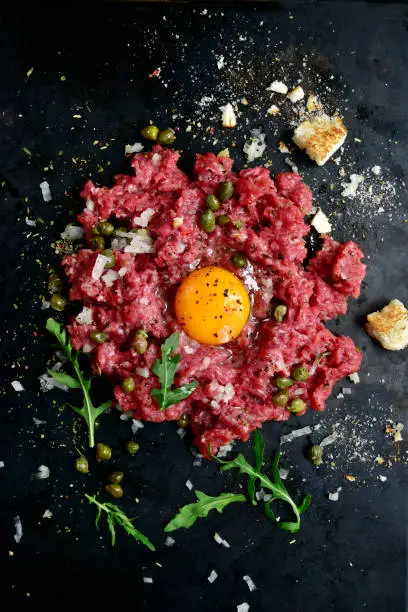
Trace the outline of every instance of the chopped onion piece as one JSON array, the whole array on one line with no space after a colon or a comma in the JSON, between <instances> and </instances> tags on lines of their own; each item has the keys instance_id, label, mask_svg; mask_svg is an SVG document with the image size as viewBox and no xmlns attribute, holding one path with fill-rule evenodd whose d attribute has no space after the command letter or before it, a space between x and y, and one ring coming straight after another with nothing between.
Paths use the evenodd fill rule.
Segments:
<instances>
[{"instance_id":1,"label":"chopped onion piece","mask_svg":"<svg viewBox=\"0 0 408 612\"><path fill-rule=\"evenodd\" d=\"M104 273L102 277L102 280L108 288L112 287L114 282L118 280L120 277L118 273L114 270L111 270L111 269Z\"/></svg>"},{"instance_id":2,"label":"chopped onion piece","mask_svg":"<svg viewBox=\"0 0 408 612\"><path fill-rule=\"evenodd\" d=\"M212 583L217 579L218 575L216 571L214 570L212 570L210 574L207 579L208 579L209 582Z\"/></svg>"},{"instance_id":3,"label":"chopped onion piece","mask_svg":"<svg viewBox=\"0 0 408 612\"><path fill-rule=\"evenodd\" d=\"M339 494L342 489L342 487L338 487L336 491L331 493L330 491L328 494L328 499L331 501L338 501L339 497Z\"/></svg>"},{"instance_id":4,"label":"chopped onion piece","mask_svg":"<svg viewBox=\"0 0 408 612\"><path fill-rule=\"evenodd\" d=\"M182 428L178 428L176 432L180 439L183 439L186 435L186 430Z\"/></svg>"},{"instance_id":5,"label":"chopped onion piece","mask_svg":"<svg viewBox=\"0 0 408 612\"><path fill-rule=\"evenodd\" d=\"M350 375L349 376L350 381L356 384L360 383L360 378L358 372L356 372Z\"/></svg>"},{"instance_id":6,"label":"chopped onion piece","mask_svg":"<svg viewBox=\"0 0 408 612\"><path fill-rule=\"evenodd\" d=\"M250 163L256 159L262 156L266 148L265 134L258 129L252 130L250 139L246 142L243 147L243 151L247 157L247 162Z\"/></svg>"},{"instance_id":7,"label":"chopped onion piece","mask_svg":"<svg viewBox=\"0 0 408 612\"><path fill-rule=\"evenodd\" d=\"M125 155L129 154L138 153L143 150L144 146L140 143L137 142L132 145L127 144L125 147Z\"/></svg>"},{"instance_id":8,"label":"chopped onion piece","mask_svg":"<svg viewBox=\"0 0 408 612\"><path fill-rule=\"evenodd\" d=\"M40 426L46 424L46 421L44 420L39 419L35 417L33 417L33 421L36 426Z\"/></svg>"},{"instance_id":9,"label":"chopped onion piece","mask_svg":"<svg viewBox=\"0 0 408 612\"><path fill-rule=\"evenodd\" d=\"M33 477L40 480L49 478L50 474L50 470L48 466L42 465L40 465L36 474L33 475Z\"/></svg>"},{"instance_id":10,"label":"chopped onion piece","mask_svg":"<svg viewBox=\"0 0 408 612\"><path fill-rule=\"evenodd\" d=\"M307 426L296 430L294 430L290 433L281 437L280 442L282 444L284 444L290 442L299 437L311 434L312 430L310 426Z\"/></svg>"},{"instance_id":11,"label":"chopped onion piece","mask_svg":"<svg viewBox=\"0 0 408 612\"><path fill-rule=\"evenodd\" d=\"M164 543L165 546L170 547L174 546L176 542L175 539L170 536L166 536Z\"/></svg>"},{"instance_id":12,"label":"chopped onion piece","mask_svg":"<svg viewBox=\"0 0 408 612\"><path fill-rule=\"evenodd\" d=\"M149 584L153 584L153 578L151 577L144 576L143 578L143 582Z\"/></svg>"},{"instance_id":13,"label":"chopped onion piece","mask_svg":"<svg viewBox=\"0 0 408 612\"><path fill-rule=\"evenodd\" d=\"M324 447L329 445L335 442L337 438L338 437L336 433L333 433L322 440L319 444L319 446L323 448Z\"/></svg>"},{"instance_id":14,"label":"chopped onion piece","mask_svg":"<svg viewBox=\"0 0 408 612\"><path fill-rule=\"evenodd\" d=\"M28 226L32 227L36 227L37 223L35 220L32 220L27 217L25 218L25 222Z\"/></svg>"},{"instance_id":15,"label":"chopped onion piece","mask_svg":"<svg viewBox=\"0 0 408 612\"><path fill-rule=\"evenodd\" d=\"M20 518L18 515L14 517L14 524L16 532L14 535L14 539L17 544L21 541L23 534L22 523Z\"/></svg>"},{"instance_id":16,"label":"chopped onion piece","mask_svg":"<svg viewBox=\"0 0 408 612\"><path fill-rule=\"evenodd\" d=\"M96 280L100 279L105 269L105 265L109 262L109 258L101 254L98 254L92 271L92 279Z\"/></svg>"},{"instance_id":17,"label":"chopped onion piece","mask_svg":"<svg viewBox=\"0 0 408 612\"><path fill-rule=\"evenodd\" d=\"M135 371L138 375L144 378L148 378L150 373L149 369L146 367L144 368L136 368Z\"/></svg>"},{"instance_id":18,"label":"chopped onion piece","mask_svg":"<svg viewBox=\"0 0 408 612\"><path fill-rule=\"evenodd\" d=\"M5 466L5 465L4 461L0 461L0 468L4 468Z\"/></svg>"},{"instance_id":19,"label":"chopped onion piece","mask_svg":"<svg viewBox=\"0 0 408 612\"><path fill-rule=\"evenodd\" d=\"M150 220L154 215L156 211L155 210L151 208L147 208L146 210L141 213L139 217L134 217L133 221L135 225L139 226L144 228L147 227Z\"/></svg>"},{"instance_id":20,"label":"chopped onion piece","mask_svg":"<svg viewBox=\"0 0 408 612\"><path fill-rule=\"evenodd\" d=\"M248 612L250 609L250 607L248 603L244 602L238 605L237 606L237 612Z\"/></svg>"},{"instance_id":21,"label":"chopped onion piece","mask_svg":"<svg viewBox=\"0 0 408 612\"><path fill-rule=\"evenodd\" d=\"M11 384L13 388L16 392L20 392L25 391L24 387L23 386L19 381L15 380L11 382Z\"/></svg>"},{"instance_id":22,"label":"chopped onion piece","mask_svg":"<svg viewBox=\"0 0 408 612\"><path fill-rule=\"evenodd\" d=\"M51 519L53 515L53 513L48 509L46 509L42 516L42 518Z\"/></svg>"},{"instance_id":23,"label":"chopped onion piece","mask_svg":"<svg viewBox=\"0 0 408 612\"><path fill-rule=\"evenodd\" d=\"M185 482L185 486L191 491L194 487L193 483L189 480L188 480Z\"/></svg>"},{"instance_id":24,"label":"chopped onion piece","mask_svg":"<svg viewBox=\"0 0 408 612\"><path fill-rule=\"evenodd\" d=\"M65 229L61 234L61 238L67 240L73 241L82 239L85 235L85 233L84 229L80 226L71 225L67 225Z\"/></svg>"},{"instance_id":25,"label":"chopped onion piece","mask_svg":"<svg viewBox=\"0 0 408 612\"><path fill-rule=\"evenodd\" d=\"M51 192L50 191L50 187L47 181L44 181L39 185L42 192L42 194L44 202L48 202L52 200Z\"/></svg>"},{"instance_id":26,"label":"chopped onion piece","mask_svg":"<svg viewBox=\"0 0 408 612\"><path fill-rule=\"evenodd\" d=\"M90 325L93 323L93 319L92 308L88 307L83 307L82 311L75 317L76 322L80 325L84 325L85 324Z\"/></svg>"},{"instance_id":27,"label":"chopped onion piece","mask_svg":"<svg viewBox=\"0 0 408 612\"><path fill-rule=\"evenodd\" d=\"M250 576L246 575L244 575L243 578L243 580L247 583L248 587L251 592L255 590L257 588Z\"/></svg>"},{"instance_id":28,"label":"chopped onion piece","mask_svg":"<svg viewBox=\"0 0 408 612\"><path fill-rule=\"evenodd\" d=\"M134 435L139 429L144 428L144 425L140 420L134 419L132 417L131 430Z\"/></svg>"},{"instance_id":29,"label":"chopped onion piece","mask_svg":"<svg viewBox=\"0 0 408 612\"><path fill-rule=\"evenodd\" d=\"M352 393L352 392L351 388L347 387L343 387L342 389L342 393L345 395L351 395Z\"/></svg>"},{"instance_id":30,"label":"chopped onion piece","mask_svg":"<svg viewBox=\"0 0 408 612\"><path fill-rule=\"evenodd\" d=\"M154 248L152 238L148 234L144 235L134 234L130 234L131 240L130 244L125 247L124 251L128 253L135 254L154 253ZM125 237L128 237L130 235L126 233ZM122 236L122 233L118 233L119 236Z\"/></svg>"}]
</instances>

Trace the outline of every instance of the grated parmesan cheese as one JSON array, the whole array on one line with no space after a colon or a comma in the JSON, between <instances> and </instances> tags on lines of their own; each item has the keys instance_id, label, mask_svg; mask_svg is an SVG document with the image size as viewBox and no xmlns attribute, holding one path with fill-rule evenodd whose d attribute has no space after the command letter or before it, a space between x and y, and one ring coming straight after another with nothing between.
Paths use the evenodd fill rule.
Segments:
<instances>
[{"instance_id":1,"label":"grated parmesan cheese","mask_svg":"<svg viewBox=\"0 0 408 612\"><path fill-rule=\"evenodd\" d=\"M105 265L109 262L109 258L101 254L98 254L92 271L92 279L96 280L100 279L105 269Z\"/></svg>"},{"instance_id":2,"label":"grated parmesan cheese","mask_svg":"<svg viewBox=\"0 0 408 612\"><path fill-rule=\"evenodd\" d=\"M341 192L342 197L347 197L352 198L356 196L356 193L359 186L364 180L364 175L350 174L350 183L341 183L341 185L345 189Z\"/></svg>"}]
</instances>

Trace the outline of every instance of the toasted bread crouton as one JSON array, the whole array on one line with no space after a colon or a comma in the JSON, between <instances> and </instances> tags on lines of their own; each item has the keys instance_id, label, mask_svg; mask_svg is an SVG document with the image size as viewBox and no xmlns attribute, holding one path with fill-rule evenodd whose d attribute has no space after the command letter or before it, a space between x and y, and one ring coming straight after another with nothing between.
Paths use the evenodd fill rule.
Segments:
<instances>
[{"instance_id":1,"label":"toasted bread crouton","mask_svg":"<svg viewBox=\"0 0 408 612\"><path fill-rule=\"evenodd\" d=\"M295 130L293 140L298 147L305 150L309 157L313 160L320 166L324 165L328 160L343 144L347 135L347 130L339 116L330 117L324 114L313 119L302 122Z\"/></svg>"},{"instance_id":2,"label":"toasted bread crouton","mask_svg":"<svg viewBox=\"0 0 408 612\"><path fill-rule=\"evenodd\" d=\"M408 312L401 301L394 299L380 311L377 311L368 315L367 318L366 330L371 337L375 338L386 350L400 350L408 347Z\"/></svg>"}]
</instances>

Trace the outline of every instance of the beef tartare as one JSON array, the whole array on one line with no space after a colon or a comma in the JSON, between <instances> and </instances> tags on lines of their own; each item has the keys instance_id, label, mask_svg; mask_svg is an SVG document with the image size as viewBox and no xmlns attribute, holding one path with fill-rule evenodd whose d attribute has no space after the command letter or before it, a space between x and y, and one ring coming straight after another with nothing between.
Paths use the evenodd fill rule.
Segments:
<instances>
[{"instance_id":1,"label":"beef tartare","mask_svg":"<svg viewBox=\"0 0 408 612\"><path fill-rule=\"evenodd\" d=\"M366 267L360 262L363 254L355 242L340 243L325 235L322 247L305 266L307 252L304 239L311 229L304 218L312 210L312 193L297 174L285 172L272 179L267 169L260 167L232 172L232 160L211 154L197 155L193 180L177 167L178 153L156 145L150 154L137 154L132 161L134 176L118 175L112 188L98 187L88 181L82 193L87 205L79 216L89 247L64 258L65 269L71 284L70 299L82 302L82 310L69 326L73 348L88 352L95 373L107 376L113 382L116 401L122 411L131 411L137 419L158 422L183 418L190 423L198 450L204 455L235 439L247 440L251 432L267 420L283 421L310 408L321 411L336 381L359 370L362 356L349 337L333 335L322 323L346 312L348 296L358 297ZM151 391L160 385L151 367L160 356L162 342L175 332L179 332L179 362L174 383L179 387L196 380L198 385L188 398L161 411Z\"/></svg>"}]
</instances>

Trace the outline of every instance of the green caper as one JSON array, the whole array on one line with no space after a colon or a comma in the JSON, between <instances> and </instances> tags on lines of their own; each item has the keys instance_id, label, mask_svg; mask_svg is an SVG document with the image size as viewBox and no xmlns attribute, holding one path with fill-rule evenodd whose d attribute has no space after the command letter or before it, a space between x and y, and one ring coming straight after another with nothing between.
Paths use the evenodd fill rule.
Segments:
<instances>
[{"instance_id":1,"label":"green caper","mask_svg":"<svg viewBox=\"0 0 408 612\"><path fill-rule=\"evenodd\" d=\"M96 446L96 456L98 460L98 461L109 460L110 460L111 456L111 449L109 446L102 443L97 443Z\"/></svg>"},{"instance_id":2,"label":"green caper","mask_svg":"<svg viewBox=\"0 0 408 612\"><path fill-rule=\"evenodd\" d=\"M232 196L234 192L234 187L232 182L230 181L226 181L220 183L217 190L217 194L218 198L221 202L225 202L229 200Z\"/></svg>"},{"instance_id":3,"label":"green caper","mask_svg":"<svg viewBox=\"0 0 408 612\"><path fill-rule=\"evenodd\" d=\"M101 236L94 236L94 237L90 239L90 243L91 247L95 250L103 250L105 246L105 241L103 237Z\"/></svg>"},{"instance_id":4,"label":"green caper","mask_svg":"<svg viewBox=\"0 0 408 612\"><path fill-rule=\"evenodd\" d=\"M132 348L139 354L144 354L146 351L148 347L148 340L147 342L148 334L142 329L140 329L136 331L132 344Z\"/></svg>"},{"instance_id":5,"label":"green caper","mask_svg":"<svg viewBox=\"0 0 408 612\"><path fill-rule=\"evenodd\" d=\"M95 330L90 333L90 339L97 344L103 344L106 340L106 333L102 331Z\"/></svg>"},{"instance_id":6,"label":"green caper","mask_svg":"<svg viewBox=\"0 0 408 612\"><path fill-rule=\"evenodd\" d=\"M102 255L103 255L108 258L108 261L106 262L104 267L107 269L113 268L114 267L116 262L116 258L114 254L112 249L106 249L102 251Z\"/></svg>"},{"instance_id":7,"label":"green caper","mask_svg":"<svg viewBox=\"0 0 408 612\"><path fill-rule=\"evenodd\" d=\"M218 199L214 194L209 194L211 195L208 195L205 201L205 207L215 212L220 208L220 203Z\"/></svg>"},{"instance_id":8,"label":"green caper","mask_svg":"<svg viewBox=\"0 0 408 612\"><path fill-rule=\"evenodd\" d=\"M296 398L291 401L288 407L288 409L291 413L296 414L302 413L305 412L306 408L306 404L302 399L298 398Z\"/></svg>"},{"instance_id":9,"label":"green caper","mask_svg":"<svg viewBox=\"0 0 408 612\"><path fill-rule=\"evenodd\" d=\"M117 498L121 498L123 495L123 490L120 484L109 484L105 486L105 489L108 494L109 493L112 497Z\"/></svg>"},{"instance_id":10,"label":"green caper","mask_svg":"<svg viewBox=\"0 0 408 612\"><path fill-rule=\"evenodd\" d=\"M94 236L100 235L100 234L99 230L97 226L94 226L91 230L91 234Z\"/></svg>"},{"instance_id":11,"label":"green caper","mask_svg":"<svg viewBox=\"0 0 408 612\"><path fill-rule=\"evenodd\" d=\"M306 381L309 377L309 373L307 369L303 367L295 367L292 372L292 376L296 381L301 382Z\"/></svg>"},{"instance_id":12,"label":"green caper","mask_svg":"<svg viewBox=\"0 0 408 612\"><path fill-rule=\"evenodd\" d=\"M140 446L136 441L130 440L126 442L126 448L127 452L131 455L135 455L139 452L140 448Z\"/></svg>"},{"instance_id":13,"label":"green caper","mask_svg":"<svg viewBox=\"0 0 408 612\"><path fill-rule=\"evenodd\" d=\"M287 306L285 305L277 305L274 309L273 315L275 320L280 323L282 322L285 317L287 313Z\"/></svg>"},{"instance_id":14,"label":"green caper","mask_svg":"<svg viewBox=\"0 0 408 612\"><path fill-rule=\"evenodd\" d=\"M215 218L214 213L211 209L207 209L203 211L201 215L200 222L201 227L205 232L210 233L214 231L215 227Z\"/></svg>"},{"instance_id":15,"label":"green caper","mask_svg":"<svg viewBox=\"0 0 408 612\"><path fill-rule=\"evenodd\" d=\"M124 473L121 471L115 471L108 474L107 478L110 484L120 484L122 481L124 477Z\"/></svg>"},{"instance_id":16,"label":"green caper","mask_svg":"<svg viewBox=\"0 0 408 612\"><path fill-rule=\"evenodd\" d=\"M50 304L52 308L56 311L61 312L63 311L67 303L67 300L62 296L56 293L55 293L51 296L50 300Z\"/></svg>"},{"instance_id":17,"label":"green caper","mask_svg":"<svg viewBox=\"0 0 408 612\"><path fill-rule=\"evenodd\" d=\"M231 258L231 263L238 268L243 268L247 266L247 261L244 255L240 253L235 253Z\"/></svg>"},{"instance_id":18,"label":"green caper","mask_svg":"<svg viewBox=\"0 0 408 612\"><path fill-rule=\"evenodd\" d=\"M308 450L308 451L307 455L312 464L316 466L320 465L322 462L323 450L321 446L317 445L312 445Z\"/></svg>"},{"instance_id":19,"label":"green caper","mask_svg":"<svg viewBox=\"0 0 408 612\"><path fill-rule=\"evenodd\" d=\"M219 226L223 227L229 224L231 220L230 219L228 215L222 214L216 217L216 222Z\"/></svg>"},{"instance_id":20,"label":"green caper","mask_svg":"<svg viewBox=\"0 0 408 612\"><path fill-rule=\"evenodd\" d=\"M149 125L142 128L141 133L142 137L150 141L156 141L158 137L159 131L158 127L154 125Z\"/></svg>"},{"instance_id":21,"label":"green caper","mask_svg":"<svg viewBox=\"0 0 408 612\"><path fill-rule=\"evenodd\" d=\"M280 390L272 396L272 398L273 402L282 407L286 405L289 399L289 395L288 391L284 390Z\"/></svg>"},{"instance_id":22,"label":"green caper","mask_svg":"<svg viewBox=\"0 0 408 612\"><path fill-rule=\"evenodd\" d=\"M277 387L281 390L286 389L290 387L294 384L294 381L289 377L276 376L275 383Z\"/></svg>"},{"instance_id":23,"label":"green caper","mask_svg":"<svg viewBox=\"0 0 408 612\"><path fill-rule=\"evenodd\" d=\"M89 471L89 466L87 458L84 455L78 456L75 461L75 469L80 473L88 473Z\"/></svg>"},{"instance_id":24,"label":"green caper","mask_svg":"<svg viewBox=\"0 0 408 612\"><path fill-rule=\"evenodd\" d=\"M132 377L128 377L123 380L121 385L124 392L127 393L131 393L135 388L135 382L133 378Z\"/></svg>"},{"instance_id":25,"label":"green caper","mask_svg":"<svg viewBox=\"0 0 408 612\"><path fill-rule=\"evenodd\" d=\"M129 233L133 233L142 236L147 236L148 234L148 233L147 229L143 228L132 228Z\"/></svg>"},{"instance_id":26,"label":"green caper","mask_svg":"<svg viewBox=\"0 0 408 612\"><path fill-rule=\"evenodd\" d=\"M62 280L58 274L54 271L53 270L50 274L48 281L48 289L49 293L53 294L54 293L58 293L62 290L63 284Z\"/></svg>"},{"instance_id":27,"label":"green caper","mask_svg":"<svg viewBox=\"0 0 408 612\"><path fill-rule=\"evenodd\" d=\"M181 416L177 423L179 428L185 429L188 427L189 423L189 415L185 413L181 415Z\"/></svg>"},{"instance_id":28,"label":"green caper","mask_svg":"<svg viewBox=\"0 0 408 612\"><path fill-rule=\"evenodd\" d=\"M109 222L105 220L101 220L97 225L97 228L99 232L100 235L107 237L112 235L115 229L113 225Z\"/></svg>"},{"instance_id":29,"label":"green caper","mask_svg":"<svg viewBox=\"0 0 408 612\"><path fill-rule=\"evenodd\" d=\"M244 222L241 220L231 220L231 222L234 228L237 229L242 229L244 226Z\"/></svg>"},{"instance_id":30,"label":"green caper","mask_svg":"<svg viewBox=\"0 0 408 612\"><path fill-rule=\"evenodd\" d=\"M157 137L157 139L159 144L162 145L169 145L173 144L176 138L174 131L170 128L166 128L168 129L160 130Z\"/></svg>"}]
</instances>

